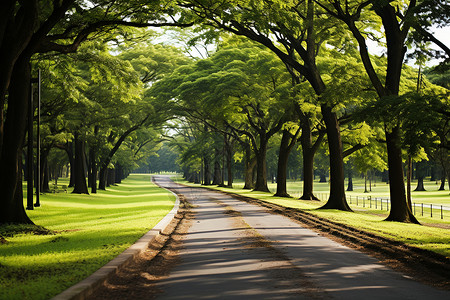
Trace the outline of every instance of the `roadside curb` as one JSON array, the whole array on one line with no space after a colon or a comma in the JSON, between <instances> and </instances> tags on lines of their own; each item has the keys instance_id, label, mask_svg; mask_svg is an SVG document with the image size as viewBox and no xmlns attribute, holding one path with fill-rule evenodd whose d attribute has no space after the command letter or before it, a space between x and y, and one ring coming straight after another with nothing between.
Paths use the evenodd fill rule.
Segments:
<instances>
[{"instance_id":1,"label":"roadside curb","mask_svg":"<svg viewBox=\"0 0 450 300\"><path fill-rule=\"evenodd\" d=\"M123 268L140 254L147 249L149 244L153 242L156 238L171 222L178 212L180 201L178 195L166 189L177 197L173 208L164 218L145 234L136 242L112 260L85 279L52 298L52 300L83 300L93 293L93 291L104 283L109 278Z\"/></svg>"}]
</instances>

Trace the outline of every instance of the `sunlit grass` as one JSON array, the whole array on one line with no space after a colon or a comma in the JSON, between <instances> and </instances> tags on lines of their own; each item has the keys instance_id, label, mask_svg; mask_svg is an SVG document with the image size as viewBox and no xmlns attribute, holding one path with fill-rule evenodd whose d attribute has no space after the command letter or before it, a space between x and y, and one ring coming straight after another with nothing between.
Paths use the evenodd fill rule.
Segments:
<instances>
[{"instance_id":1,"label":"sunlit grass","mask_svg":"<svg viewBox=\"0 0 450 300\"><path fill-rule=\"evenodd\" d=\"M242 189L243 183L238 182L233 185L233 189L213 186L210 186L215 189L227 191L277 204L287 207L297 208L327 219L354 227L396 240L421 248L437 252L450 258L450 212L445 212L444 219L440 219L439 215L431 219L429 209L424 211L424 216L420 216L420 212L416 211L416 216L421 223L428 226L383 221L389 214L385 205L382 211L378 202L378 210L372 201L372 208L369 207L369 202L365 202L366 207L362 207L362 203L357 207L355 202L356 196L361 197L366 197L370 194L373 199L377 195L385 197L389 197L389 192L386 183L379 183L376 187L372 187L372 193L364 193L364 188L358 193L359 187L356 192L347 194L347 199L351 194L353 198L351 207L355 212L344 212L336 210L318 210L318 208L325 204L329 193L329 187L327 183L321 183L315 182L315 193L322 201L307 201L298 199L301 194L301 182L288 182L288 192L294 198L286 198L274 197L272 193L266 193ZM450 203L448 196L449 190L444 191L438 191L416 192L421 193L424 199L428 199L425 193L439 194L439 198L443 204ZM194 186L200 186L182 180L178 178L174 179L182 183ZM276 190L276 184L269 183L269 188L272 192ZM431 187L428 184L426 188Z\"/></svg>"},{"instance_id":2,"label":"sunlit grass","mask_svg":"<svg viewBox=\"0 0 450 300\"><path fill-rule=\"evenodd\" d=\"M27 213L34 222L52 231L52 234L40 235L29 233L16 234L11 237L0 226L0 232L8 242L0 245L0 299L48 299L86 277L112 259L132 244L156 224L172 209L175 198L172 194L157 187L150 180L150 175L131 175L124 183L110 188L97 194L83 195L60 193L40 195L41 207Z\"/></svg>"}]
</instances>

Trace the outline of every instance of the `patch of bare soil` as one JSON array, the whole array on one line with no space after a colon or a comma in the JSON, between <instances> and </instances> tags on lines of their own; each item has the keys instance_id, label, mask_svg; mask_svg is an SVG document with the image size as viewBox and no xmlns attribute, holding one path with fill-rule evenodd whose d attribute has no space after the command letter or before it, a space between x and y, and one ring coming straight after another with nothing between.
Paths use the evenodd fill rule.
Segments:
<instances>
[{"instance_id":1,"label":"patch of bare soil","mask_svg":"<svg viewBox=\"0 0 450 300\"><path fill-rule=\"evenodd\" d=\"M113 276L106 281L100 288L96 289L92 295L87 298L88 300L101 299L154 299L158 294L162 292L156 283L160 280L168 277L171 270L178 262L178 253L182 246L182 241L192 223L194 217L185 201L181 199L182 203L178 213L166 229L157 237L155 242L150 244L147 250L143 252L129 264L122 268Z\"/></svg>"},{"instance_id":2,"label":"patch of bare soil","mask_svg":"<svg viewBox=\"0 0 450 300\"><path fill-rule=\"evenodd\" d=\"M347 246L354 248L373 256L389 267L415 280L441 289L450 290L450 259L434 252L407 245L403 243L386 238L345 225L328 220L297 209L289 208L260 200L228 192L223 193L246 202L259 205L269 209L273 213L284 215L298 222L304 226Z\"/></svg>"}]
</instances>

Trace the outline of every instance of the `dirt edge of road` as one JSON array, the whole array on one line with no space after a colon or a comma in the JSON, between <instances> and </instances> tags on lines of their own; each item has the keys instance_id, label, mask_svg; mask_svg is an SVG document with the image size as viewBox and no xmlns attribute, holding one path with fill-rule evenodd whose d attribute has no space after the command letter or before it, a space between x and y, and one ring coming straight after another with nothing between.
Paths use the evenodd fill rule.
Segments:
<instances>
[{"instance_id":1,"label":"dirt edge of road","mask_svg":"<svg viewBox=\"0 0 450 300\"><path fill-rule=\"evenodd\" d=\"M87 300L114 299L153 299L162 292L158 284L160 280L168 277L172 268L179 263L178 253L182 247L182 241L192 223L194 216L189 202L186 201L183 195L178 194L180 205L177 213L169 225L157 237L153 242L149 244L148 249L144 251L136 258L125 267L121 269L101 286L95 290L93 294L88 297Z\"/></svg>"},{"instance_id":2,"label":"dirt edge of road","mask_svg":"<svg viewBox=\"0 0 450 300\"><path fill-rule=\"evenodd\" d=\"M303 211L285 207L260 200L228 192L209 189L214 191L228 195L236 199L267 208L270 212L288 217L296 221L300 224L340 243L375 257L388 267L400 272L405 276L426 284L445 290L450 290L450 260L444 256L425 250L417 248L348 226L324 219ZM94 292L88 299L153 299L162 292L161 287L157 284L160 280L168 277L172 268L179 263L178 253L182 247L182 242L189 228L192 224L194 217L190 204L182 194L177 193L180 200L180 209L170 225L158 237L145 252ZM227 213L234 214L238 213L231 210ZM176 192L173 188L169 190Z\"/></svg>"},{"instance_id":3,"label":"dirt edge of road","mask_svg":"<svg viewBox=\"0 0 450 300\"><path fill-rule=\"evenodd\" d=\"M446 290L450 290L450 259L434 252L415 247L355 228L319 217L304 211L271 203L261 200L229 192L210 189L230 196L236 199L261 206L266 208L273 213L282 215L290 218L298 222L304 226L351 248L356 249L377 258L382 263L396 271L401 272L404 276L409 277L422 283ZM209 189L206 186L201 188Z\"/></svg>"}]
</instances>

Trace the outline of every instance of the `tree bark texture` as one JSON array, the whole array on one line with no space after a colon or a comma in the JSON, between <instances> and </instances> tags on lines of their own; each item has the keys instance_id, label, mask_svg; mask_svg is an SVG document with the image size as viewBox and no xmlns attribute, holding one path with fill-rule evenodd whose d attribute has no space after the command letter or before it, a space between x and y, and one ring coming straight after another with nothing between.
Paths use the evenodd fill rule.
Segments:
<instances>
[{"instance_id":1,"label":"tree bark texture","mask_svg":"<svg viewBox=\"0 0 450 300\"><path fill-rule=\"evenodd\" d=\"M256 174L256 181L254 189L255 191L270 192L267 185L267 168L266 161L267 145L268 141L265 135L266 134L260 134L259 150L258 148L256 151L256 169L257 167Z\"/></svg>"},{"instance_id":2,"label":"tree bark texture","mask_svg":"<svg viewBox=\"0 0 450 300\"><path fill-rule=\"evenodd\" d=\"M346 191L353 191L353 170L352 165L350 161L349 160L347 164L348 168L348 185Z\"/></svg>"},{"instance_id":3,"label":"tree bark texture","mask_svg":"<svg viewBox=\"0 0 450 300\"><path fill-rule=\"evenodd\" d=\"M75 134L74 142L75 144L74 172L74 188L72 193L81 194L89 194L85 176L86 172L85 167L85 142L79 138L78 134Z\"/></svg>"},{"instance_id":4,"label":"tree bark texture","mask_svg":"<svg viewBox=\"0 0 450 300\"><path fill-rule=\"evenodd\" d=\"M405 189L402 161L402 155L401 151L399 129L398 127L394 127L391 131L386 130L386 139L388 155L389 180L390 188L390 193L391 207L389 217L385 220L391 221L419 223L412 213L411 210L407 204Z\"/></svg>"},{"instance_id":5,"label":"tree bark texture","mask_svg":"<svg viewBox=\"0 0 450 300\"><path fill-rule=\"evenodd\" d=\"M250 144L246 143L244 144L243 145L245 154L245 158L244 183L244 189L253 189L254 187L254 182L253 177L254 169L256 165L256 158L252 156L251 148Z\"/></svg>"},{"instance_id":6,"label":"tree bark texture","mask_svg":"<svg viewBox=\"0 0 450 300\"><path fill-rule=\"evenodd\" d=\"M30 94L30 87L31 71L28 56L21 56L15 64L11 77L11 82L9 86L8 105L8 109L4 125L3 140L3 147L1 148L0 165L0 189L2 196L0 201L2 208L0 211L0 223L32 223L26 214L23 204L22 177L21 161L22 157L22 149L27 119L27 113L28 101Z\"/></svg>"},{"instance_id":7,"label":"tree bark texture","mask_svg":"<svg viewBox=\"0 0 450 300\"><path fill-rule=\"evenodd\" d=\"M206 154L203 159L204 161L204 178L203 185L210 185L211 183L211 179L210 164L210 160L208 156Z\"/></svg>"},{"instance_id":8,"label":"tree bark texture","mask_svg":"<svg viewBox=\"0 0 450 300\"><path fill-rule=\"evenodd\" d=\"M275 196L282 197L290 197L287 191L287 169L289 154L292 148L290 144L292 138L294 138L291 133L287 130L283 130L283 132L279 150L278 162L277 171L277 188Z\"/></svg>"},{"instance_id":9,"label":"tree bark texture","mask_svg":"<svg viewBox=\"0 0 450 300\"><path fill-rule=\"evenodd\" d=\"M337 209L347 211L352 211L346 200L345 191L345 180L343 162L343 157L342 146L339 123L335 112L332 111L332 108L326 105L322 105L321 108L323 118L325 123L329 147L330 159L330 196L326 204L320 208L325 209Z\"/></svg>"},{"instance_id":10,"label":"tree bark texture","mask_svg":"<svg viewBox=\"0 0 450 300\"><path fill-rule=\"evenodd\" d=\"M95 194L96 192L97 194L97 171L96 154L96 149L93 147L91 147L89 153L90 168L91 186L91 193Z\"/></svg>"},{"instance_id":11,"label":"tree bark texture","mask_svg":"<svg viewBox=\"0 0 450 300\"><path fill-rule=\"evenodd\" d=\"M303 200L320 200L313 194L314 172L314 157L316 153L319 148L324 136L324 132L320 132L318 137L314 145L312 141L312 136L310 120L308 116L301 114L300 113L302 132L300 138L303 154L303 193L300 199Z\"/></svg>"},{"instance_id":12,"label":"tree bark texture","mask_svg":"<svg viewBox=\"0 0 450 300\"><path fill-rule=\"evenodd\" d=\"M232 163L233 154L232 143L230 140L225 139L225 149L226 155L227 175L227 187L232 188L233 184L233 180Z\"/></svg>"},{"instance_id":13,"label":"tree bark texture","mask_svg":"<svg viewBox=\"0 0 450 300\"><path fill-rule=\"evenodd\" d=\"M214 163L214 172L212 185L220 185L223 183L222 176L221 168L220 163L221 156L220 154L220 150L216 148L215 150Z\"/></svg>"}]
</instances>

